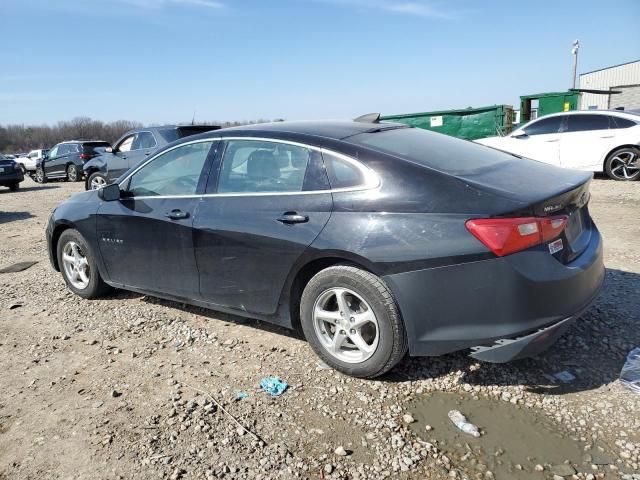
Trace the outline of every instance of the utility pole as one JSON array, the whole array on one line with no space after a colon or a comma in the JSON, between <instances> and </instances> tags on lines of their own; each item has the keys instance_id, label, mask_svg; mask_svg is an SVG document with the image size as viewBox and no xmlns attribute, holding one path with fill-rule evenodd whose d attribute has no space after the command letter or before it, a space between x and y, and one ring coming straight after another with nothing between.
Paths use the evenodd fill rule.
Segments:
<instances>
[{"instance_id":1,"label":"utility pole","mask_svg":"<svg viewBox=\"0 0 640 480\"><path fill-rule=\"evenodd\" d=\"M573 57L573 69L572 84L572 88L575 89L576 87L577 62L578 60L578 53L580 45L578 39L577 39L573 42L572 46L572 50L571 50Z\"/></svg>"}]
</instances>

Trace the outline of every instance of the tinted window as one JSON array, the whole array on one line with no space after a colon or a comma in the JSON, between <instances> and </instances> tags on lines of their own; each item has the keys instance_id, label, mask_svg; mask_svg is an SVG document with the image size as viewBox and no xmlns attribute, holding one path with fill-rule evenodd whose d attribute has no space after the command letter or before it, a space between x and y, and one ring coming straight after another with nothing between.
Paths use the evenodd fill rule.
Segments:
<instances>
[{"instance_id":1,"label":"tinted window","mask_svg":"<svg viewBox=\"0 0 640 480\"><path fill-rule=\"evenodd\" d=\"M213 142L201 142L175 148L160 155L143 167L131 177L127 191L134 196L165 196L192 195L196 194L198 184L209 151Z\"/></svg>"},{"instance_id":2,"label":"tinted window","mask_svg":"<svg viewBox=\"0 0 640 480\"><path fill-rule=\"evenodd\" d=\"M154 137L152 133L148 132L139 132L136 136L131 148L132 150L145 149L152 148L156 146L156 142Z\"/></svg>"},{"instance_id":3,"label":"tinted window","mask_svg":"<svg viewBox=\"0 0 640 480\"><path fill-rule=\"evenodd\" d=\"M400 128L398 129L384 130L373 133L363 133L349 137L344 141L364 146L386 153L444 172L455 174L471 173L479 169L496 166L506 161L513 161L516 157L480 145L472 142L416 128Z\"/></svg>"},{"instance_id":4,"label":"tinted window","mask_svg":"<svg viewBox=\"0 0 640 480\"><path fill-rule=\"evenodd\" d=\"M116 149L120 152L127 152L131 150L132 148L133 141L135 137L135 135L131 135L122 140Z\"/></svg>"},{"instance_id":5,"label":"tinted window","mask_svg":"<svg viewBox=\"0 0 640 480\"><path fill-rule=\"evenodd\" d=\"M548 134L557 133L560 129L564 116L557 116L551 117L544 118L529 125L524 127L524 130L527 135L533 135Z\"/></svg>"},{"instance_id":6,"label":"tinted window","mask_svg":"<svg viewBox=\"0 0 640 480\"><path fill-rule=\"evenodd\" d=\"M190 125L186 126L159 129L159 131L163 138L169 143L184 137L219 129L221 127L212 125L211 126L205 125Z\"/></svg>"},{"instance_id":7,"label":"tinted window","mask_svg":"<svg viewBox=\"0 0 640 480\"><path fill-rule=\"evenodd\" d=\"M330 184L332 189L352 187L362 185L366 182L365 181L362 172L358 167L351 163L334 155L324 152L323 156Z\"/></svg>"},{"instance_id":8,"label":"tinted window","mask_svg":"<svg viewBox=\"0 0 640 480\"><path fill-rule=\"evenodd\" d=\"M572 115L568 116L568 121L567 132L575 132L609 129L609 116L604 115L582 114L577 115Z\"/></svg>"},{"instance_id":9,"label":"tinted window","mask_svg":"<svg viewBox=\"0 0 640 480\"><path fill-rule=\"evenodd\" d=\"M218 193L294 192L302 191L307 167L312 151L303 147L274 142L268 142L249 140L233 140L228 142L223 159L218 188Z\"/></svg>"},{"instance_id":10,"label":"tinted window","mask_svg":"<svg viewBox=\"0 0 640 480\"><path fill-rule=\"evenodd\" d=\"M610 117L610 128L629 128L637 125L634 121L627 119L619 117L612 117L614 116Z\"/></svg>"},{"instance_id":11,"label":"tinted window","mask_svg":"<svg viewBox=\"0 0 640 480\"><path fill-rule=\"evenodd\" d=\"M49 153L49 157L53 158L54 157L58 155L59 147L57 144L55 147L51 149Z\"/></svg>"},{"instance_id":12,"label":"tinted window","mask_svg":"<svg viewBox=\"0 0 640 480\"><path fill-rule=\"evenodd\" d=\"M65 155L69 153L69 145L65 144L64 145L60 145L58 148L58 155Z\"/></svg>"}]
</instances>

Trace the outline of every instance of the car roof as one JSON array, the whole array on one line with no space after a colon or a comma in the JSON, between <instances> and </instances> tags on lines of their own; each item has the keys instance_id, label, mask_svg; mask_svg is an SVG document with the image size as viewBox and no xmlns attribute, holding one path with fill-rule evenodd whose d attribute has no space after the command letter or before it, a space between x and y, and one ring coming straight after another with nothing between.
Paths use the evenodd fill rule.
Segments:
<instances>
[{"instance_id":1,"label":"car roof","mask_svg":"<svg viewBox=\"0 0 640 480\"><path fill-rule=\"evenodd\" d=\"M200 138L223 136L230 132L239 132L257 133L262 132L266 134L277 133L307 135L336 140L341 140L362 133L397 128L408 128L408 126L403 124L387 122L379 123L373 123L349 121L287 121L281 122L265 123L225 128L200 135Z\"/></svg>"},{"instance_id":2,"label":"car roof","mask_svg":"<svg viewBox=\"0 0 640 480\"><path fill-rule=\"evenodd\" d=\"M539 117L540 119L545 118L558 116L565 115L580 115L589 114L617 116L619 117L632 119L637 121L639 116L638 112L632 111L628 111L608 109L604 109L602 110L577 110L564 112L560 112L546 115Z\"/></svg>"}]
</instances>

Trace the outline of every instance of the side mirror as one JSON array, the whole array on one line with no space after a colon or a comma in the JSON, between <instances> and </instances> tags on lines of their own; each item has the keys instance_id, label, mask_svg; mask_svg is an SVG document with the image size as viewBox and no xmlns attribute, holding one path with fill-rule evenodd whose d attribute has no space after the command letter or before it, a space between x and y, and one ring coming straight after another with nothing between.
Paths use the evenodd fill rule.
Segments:
<instances>
[{"instance_id":1,"label":"side mirror","mask_svg":"<svg viewBox=\"0 0 640 480\"><path fill-rule=\"evenodd\" d=\"M98 191L98 196L104 201L115 201L121 199L121 193L119 185L116 183L105 186Z\"/></svg>"},{"instance_id":2,"label":"side mirror","mask_svg":"<svg viewBox=\"0 0 640 480\"><path fill-rule=\"evenodd\" d=\"M516 138L520 138L520 139L528 137L528 135L525 131L521 129L518 129L513 132L512 131L511 137Z\"/></svg>"}]
</instances>

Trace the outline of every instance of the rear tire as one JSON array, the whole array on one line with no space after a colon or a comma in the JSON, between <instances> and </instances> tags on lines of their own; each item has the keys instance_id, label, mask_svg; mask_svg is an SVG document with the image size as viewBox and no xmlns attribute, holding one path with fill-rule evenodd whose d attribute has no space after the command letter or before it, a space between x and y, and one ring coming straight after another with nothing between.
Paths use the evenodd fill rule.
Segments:
<instances>
[{"instance_id":1,"label":"rear tire","mask_svg":"<svg viewBox=\"0 0 640 480\"><path fill-rule=\"evenodd\" d=\"M82 180L82 176L79 172L78 167L73 164L72 164L67 167L67 180L71 182L76 182Z\"/></svg>"},{"instance_id":2,"label":"rear tire","mask_svg":"<svg viewBox=\"0 0 640 480\"><path fill-rule=\"evenodd\" d=\"M609 155L605 162L605 171L611 179L619 181L632 181L640 179L640 150L633 147L623 147L616 150Z\"/></svg>"},{"instance_id":3,"label":"rear tire","mask_svg":"<svg viewBox=\"0 0 640 480\"><path fill-rule=\"evenodd\" d=\"M372 378L382 375L392 368L404 357L408 350L407 335L398 309L390 291L380 278L367 271L351 266L332 266L321 271L310 280L303 291L300 306L301 323L305 337L315 352L322 360L335 369L348 375L364 378Z\"/></svg>"},{"instance_id":4,"label":"rear tire","mask_svg":"<svg viewBox=\"0 0 640 480\"><path fill-rule=\"evenodd\" d=\"M94 253L81 234L76 229L68 229L63 232L60 237L57 244L57 258L60 271L69 289L76 294L86 299L92 299L102 297L112 289L102 279L98 270Z\"/></svg>"},{"instance_id":5,"label":"rear tire","mask_svg":"<svg viewBox=\"0 0 640 480\"><path fill-rule=\"evenodd\" d=\"M9 188L11 192L13 192L18 191L19 187L19 183L16 183L9 185Z\"/></svg>"}]
</instances>

